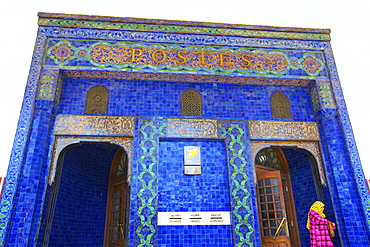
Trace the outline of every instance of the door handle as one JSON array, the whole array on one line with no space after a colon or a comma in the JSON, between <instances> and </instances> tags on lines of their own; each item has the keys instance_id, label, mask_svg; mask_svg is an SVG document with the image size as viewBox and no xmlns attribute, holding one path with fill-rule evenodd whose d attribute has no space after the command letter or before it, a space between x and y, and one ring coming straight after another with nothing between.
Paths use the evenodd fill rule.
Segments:
<instances>
[{"instance_id":1,"label":"door handle","mask_svg":"<svg viewBox=\"0 0 370 247\"><path fill-rule=\"evenodd\" d=\"M122 235L121 238L124 239L124 233L123 228L123 224L118 224L119 228L120 228L121 234Z\"/></svg>"},{"instance_id":2,"label":"door handle","mask_svg":"<svg viewBox=\"0 0 370 247\"><path fill-rule=\"evenodd\" d=\"M280 223L274 236L273 237L274 241L276 238L276 237L281 230L284 223L286 219L287 218L283 218Z\"/></svg>"}]
</instances>

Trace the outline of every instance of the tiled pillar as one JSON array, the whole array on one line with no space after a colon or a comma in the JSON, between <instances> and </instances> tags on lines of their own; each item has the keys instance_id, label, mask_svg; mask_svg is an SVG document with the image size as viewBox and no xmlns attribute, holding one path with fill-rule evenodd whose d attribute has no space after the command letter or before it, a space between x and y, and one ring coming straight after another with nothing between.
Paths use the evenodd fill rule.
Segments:
<instances>
[{"instance_id":1,"label":"tiled pillar","mask_svg":"<svg viewBox=\"0 0 370 247\"><path fill-rule=\"evenodd\" d=\"M48 156L50 152L51 138L51 134L55 116L55 112L59 96L58 84L59 72L57 69L44 69L39 77L38 89L30 125L30 134L27 141L24 157L20 169L20 180L15 194L16 198L12 208L13 212L8 224L8 233L5 242L5 246L34 246L38 231L44 197L44 194L47 183L48 163Z\"/></svg>"},{"instance_id":2,"label":"tiled pillar","mask_svg":"<svg viewBox=\"0 0 370 247\"><path fill-rule=\"evenodd\" d=\"M360 190L353 166L350 159L348 151L349 147L344 137L344 132L341 125L336 102L333 96L331 85L329 80L316 80L316 82L312 82L310 86L311 95L313 106L319 129L323 152L323 157L326 170L326 175L330 193L331 202L333 205L334 213L340 236L340 240L343 246L370 246L369 239L364 233L368 233L368 225L366 221L366 213L363 208L363 202L361 199ZM364 236L355 240L348 236Z\"/></svg>"}]
</instances>

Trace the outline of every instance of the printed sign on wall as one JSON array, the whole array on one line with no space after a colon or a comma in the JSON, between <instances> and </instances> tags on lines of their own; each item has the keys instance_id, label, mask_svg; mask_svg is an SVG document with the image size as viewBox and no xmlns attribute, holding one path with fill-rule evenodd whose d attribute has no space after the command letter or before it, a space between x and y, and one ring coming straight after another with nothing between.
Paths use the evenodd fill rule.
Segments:
<instances>
[{"instance_id":1,"label":"printed sign on wall","mask_svg":"<svg viewBox=\"0 0 370 247\"><path fill-rule=\"evenodd\" d=\"M200 147L198 146L185 146L184 149L184 174L189 175L197 175L201 174L201 162Z\"/></svg>"}]
</instances>

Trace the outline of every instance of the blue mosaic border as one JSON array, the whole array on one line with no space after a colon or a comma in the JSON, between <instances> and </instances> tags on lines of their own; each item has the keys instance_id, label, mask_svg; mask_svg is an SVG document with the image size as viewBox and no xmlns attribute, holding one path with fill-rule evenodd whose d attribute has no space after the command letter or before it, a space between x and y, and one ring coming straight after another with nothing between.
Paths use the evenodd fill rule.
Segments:
<instances>
[{"instance_id":1,"label":"blue mosaic border","mask_svg":"<svg viewBox=\"0 0 370 247\"><path fill-rule=\"evenodd\" d=\"M7 177L1 201L0 218L0 246L3 246L7 231L7 228L10 222L10 217L12 213L12 209L15 198L15 194L17 190L22 163L30 131L30 125L31 127L34 108L34 102L36 98L38 82L38 79L41 72L42 60L45 50L47 38L39 32L36 41L35 50L33 55L27 84L25 92L15 137L11 154L10 160L6 177Z\"/></svg>"},{"instance_id":2,"label":"blue mosaic border","mask_svg":"<svg viewBox=\"0 0 370 247\"><path fill-rule=\"evenodd\" d=\"M363 209L367 218L368 227L370 230L370 196L366 182L358 151L355 140L346 105L341 87L337 69L336 66L333 53L330 44L327 50L325 48L324 53L326 58L327 66L329 73L332 87L334 95L334 99L338 108L339 121L338 121L342 128L343 132L345 141L346 139L345 145L347 146L351 163L356 180L355 181L359 190L362 202Z\"/></svg>"}]
</instances>

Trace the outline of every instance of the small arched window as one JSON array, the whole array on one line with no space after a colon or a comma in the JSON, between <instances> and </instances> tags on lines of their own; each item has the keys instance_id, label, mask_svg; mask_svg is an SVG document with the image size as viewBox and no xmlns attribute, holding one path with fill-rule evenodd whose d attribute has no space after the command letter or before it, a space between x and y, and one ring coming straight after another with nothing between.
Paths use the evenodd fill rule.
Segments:
<instances>
[{"instance_id":1,"label":"small arched window","mask_svg":"<svg viewBox=\"0 0 370 247\"><path fill-rule=\"evenodd\" d=\"M201 95L197 90L193 89L187 89L182 93L181 98L181 115L186 116L201 116L203 115L202 110L202 99Z\"/></svg>"},{"instance_id":2,"label":"small arched window","mask_svg":"<svg viewBox=\"0 0 370 247\"><path fill-rule=\"evenodd\" d=\"M273 93L270 99L270 102L272 113L273 118L281 118L290 119L292 118L291 113L290 105L289 100L285 94L280 92Z\"/></svg>"},{"instance_id":3,"label":"small arched window","mask_svg":"<svg viewBox=\"0 0 370 247\"><path fill-rule=\"evenodd\" d=\"M93 86L88 92L86 98L85 109L85 113L102 114L107 114L108 97L109 95L108 91L105 87L101 86Z\"/></svg>"}]
</instances>

